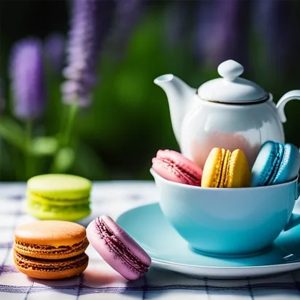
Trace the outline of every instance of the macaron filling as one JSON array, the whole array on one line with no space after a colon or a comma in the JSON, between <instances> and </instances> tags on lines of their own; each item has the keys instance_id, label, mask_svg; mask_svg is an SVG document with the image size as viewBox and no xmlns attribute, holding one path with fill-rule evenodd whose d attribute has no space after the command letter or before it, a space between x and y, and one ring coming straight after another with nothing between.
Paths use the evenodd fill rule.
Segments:
<instances>
[{"instance_id":1,"label":"macaron filling","mask_svg":"<svg viewBox=\"0 0 300 300\"><path fill-rule=\"evenodd\" d=\"M73 199L65 198L51 197L47 196L32 192L33 191L27 191L27 198L36 201L44 203L50 203L56 205L62 205L60 204L66 205L66 203L71 205L82 204L89 202L89 195L84 196L86 197L71 198Z\"/></svg>"},{"instance_id":2,"label":"macaron filling","mask_svg":"<svg viewBox=\"0 0 300 300\"><path fill-rule=\"evenodd\" d=\"M15 261L18 267L25 269L29 269L43 271L59 272L70 269L74 269L79 268L84 265L88 263L88 256L84 253L81 254L75 257L65 259L57 260L49 260L29 257L21 254L15 251L14 256Z\"/></svg>"},{"instance_id":3,"label":"macaron filling","mask_svg":"<svg viewBox=\"0 0 300 300\"><path fill-rule=\"evenodd\" d=\"M174 161L164 158L166 159L157 159L157 162L162 164L163 165L176 175L179 176L181 176L188 182L198 183L199 181L199 176L190 169L182 167L180 164L174 162Z\"/></svg>"},{"instance_id":4,"label":"macaron filling","mask_svg":"<svg viewBox=\"0 0 300 300\"><path fill-rule=\"evenodd\" d=\"M102 218L96 218L95 223L96 229L101 239L103 239L105 243L109 248L112 252L116 253L117 256L121 258L123 262L127 265L134 271L140 274L147 272L149 266L143 263L139 258L132 254L128 247L118 238L104 221Z\"/></svg>"},{"instance_id":5,"label":"macaron filling","mask_svg":"<svg viewBox=\"0 0 300 300\"><path fill-rule=\"evenodd\" d=\"M40 210L50 212L61 212L62 210L65 211L75 211L73 210L80 211L84 210L82 211L90 210L89 203L90 202L87 202L83 204L75 204L65 202L65 206L52 204L47 204L41 203L37 201L32 199L28 199L27 201L32 207L37 209Z\"/></svg>"},{"instance_id":6,"label":"macaron filling","mask_svg":"<svg viewBox=\"0 0 300 300\"><path fill-rule=\"evenodd\" d=\"M14 246L17 252L24 255L28 253L28 254L33 253L36 255L49 256L53 255L62 254L67 255L85 251L89 243L87 239L85 238L84 240L78 243L71 245L67 246L65 245L61 245L57 247L50 245L34 244L24 243L26 242L15 241L15 246Z\"/></svg>"},{"instance_id":7,"label":"macaron filling","mask_svg":"<svg viewBox=\"0 0 300 300\"><path fill-rule=\"evenodd\" d=\"M221 188L222 187L226 187L227 183L229 170L231 153L229 150L222 149L222 160L221 164L222 164L221 168L221 172L218 181L216 188L217 187Z\"/></svg>"}]
</instances>

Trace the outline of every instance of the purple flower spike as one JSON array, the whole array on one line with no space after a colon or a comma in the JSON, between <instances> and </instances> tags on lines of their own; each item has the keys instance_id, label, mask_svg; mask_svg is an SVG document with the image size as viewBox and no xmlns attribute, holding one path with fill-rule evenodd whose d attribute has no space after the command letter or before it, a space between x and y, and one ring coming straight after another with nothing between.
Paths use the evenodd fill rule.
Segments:
<instances>
[{"instance_id":1,"label":"purple flower spike","mask_svg":"<svg viewBox=\"0 0 300 300\"><path fill-rule=\"evenodd\" d=\"M91 89L94 85L96 81L96 70L99 47L103 41L104 36L108 30L107 24L107 20L110 21L112 4L115 2L110 0L105 1L89 0L73 0L73 6L71 24L71 29L69 33L69 37L67 49L67 66L63 71L66 81L63 85L62 88L64 102L68 104L76 103L80 106L88 106L90 103L90 97Z\"/></svg>"},{"instance_id":2,"label":"purple flower spike","mask_svg":"<svg viewBox=\"0 0 300 300\"><path fill-rule=\"evenodd\" d=\"M47 37L44 43L44 50L47 61L48 62L50 67L56 72L60 72L62 70L64 58L64 54L65 40L62 34L58 33L53 33Z\"/></svg>"},{"instance_id":3,"label":"purple flower spike","mask_svg":"<svg viewBox=\"0 0 300 300\"><path fill-rule=\"evenodd\" d=\"M41 116L45 107L45 96L44 73L42 54L42 46L39 40L32 38L27 38L16 43L12 51L10 66L10 75L12 83L12 91L14 102L14 113L16 117L25 120L35 119Z\"/></svg>"},{"instance_id":4,"label":"purple flower spike","mask_svg":"<svg viewBox=\"0 0 300 300\"><path fill-rule=\"evenodd\" d=\"M247 64L247 55L248 36L248 32L250 17L250 1L230 0L211 0L199 2L199 10L197 26L197 56L215 65L227 59L233 59L237 60L243 64Z\"/></svg>"},{"instance_id":5,"label":"purple flower spike","mask_svg":"<svg viewBox=\"0 0 300 300\"><path fill-rule=\"evenodd\" d=\"M299 58L298 60L300 46L299 27L300 23L297 8L297 1L264 0L265 1L256 1L254 21L255 21L256 29L266 46L268 63L275 69L277 74L283 71L290 75L292 72L296 72L299 64Z\"/></svg>"},{"instance_id":6,"label":"purple flower spike","mask_svg":"<svg viewBox=\"0 0 300 300\"><path fill-rule=\"evenodd\" d=\"M176 47L184 45L186 46L189 42L191 29L193 25L195 7L198 3L191 1L187 2L179 1L173 1L168 7L166 11L165 20L165 24L166 40L170 47Z\"/></svg>"},{"instance_id":7,"label":"purple flower spike","mask_svg":"<svg viewBox=\"0 0 300 300\"><path fill-rule=\"evenodd\" d=\"M112 47L113 47L118 58L120 58L123 56L131 36L144 10L145 6L145 0L116 0L116 10L114 18L114 28L111 39Z\"/></svg>"}]
</instances>

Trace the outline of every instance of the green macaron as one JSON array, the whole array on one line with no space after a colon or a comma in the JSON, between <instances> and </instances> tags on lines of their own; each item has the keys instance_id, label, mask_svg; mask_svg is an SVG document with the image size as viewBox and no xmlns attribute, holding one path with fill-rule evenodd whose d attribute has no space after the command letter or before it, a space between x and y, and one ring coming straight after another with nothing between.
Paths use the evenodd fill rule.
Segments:
<instances>
[{"instance_id":1,"label":"green macaron","mask_svg":"<svg viewBox=\"0 0 300 300\"><path fill-rule=\"evenodd\" d=\"M90 195L92 184L90 180L78 176L66 174L46 174L35 176L28 180L27 187L27 212L38 219L47 220L59 220L76 221L82 219L90 214Z\"/></svg>"}]
</instances>

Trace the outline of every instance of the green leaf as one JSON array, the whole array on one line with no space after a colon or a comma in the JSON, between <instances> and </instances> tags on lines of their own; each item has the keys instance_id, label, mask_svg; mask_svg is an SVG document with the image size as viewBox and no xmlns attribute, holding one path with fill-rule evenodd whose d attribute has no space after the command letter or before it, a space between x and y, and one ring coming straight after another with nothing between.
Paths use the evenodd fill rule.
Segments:
<instances>
[{"instance_id":1,"label":"green leaf","mask_svg":"<svg viewBox=\"0 0 300 300\"><path fill-rule=\"evenodd\" d=\"M38 156L47 156L54 155L58 148L58 142L56 138L52 137L37 137L32 140L31 149L30 149L32 154Z\"/></svg>"},{"instance_id":2,"label":"green leaf","mask_svg":"<svg viewBox=\"0 0 300 300\"><path fill-rule=\"evenodd\" d=\"M57 173L62 173L68 171L72 166L75 160L75 155L74 150L70 147L64 147L59 150L55 156L52 168L52 172Z\"/></svg>"},{"instance_id":3,"label":"green leaf","mask_svg":"<svg viewBox=\"0 0 300 300\"><path fill-rule=\"evenodd\" d=\"M26 151L26 143L24 143L24 140L25 132L23 129L17 122L10 118L3 116L0 119L0 136L9 143L17 147L23 151Z\"/></svg>"}]
</instances>

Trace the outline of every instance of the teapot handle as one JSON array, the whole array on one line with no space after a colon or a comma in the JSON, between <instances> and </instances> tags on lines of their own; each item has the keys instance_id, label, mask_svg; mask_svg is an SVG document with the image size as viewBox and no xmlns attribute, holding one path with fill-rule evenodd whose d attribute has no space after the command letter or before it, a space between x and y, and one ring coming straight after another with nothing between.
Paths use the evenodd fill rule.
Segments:
<instances>
[{"instance_id":1,"label":"teapot handle","mask_svg":"<svg viewBox=\"0 0 300 300\"><path fill-rule=\"evenodd\" d=\"M300 90L292 90L283 95L278 102L276 106L278 111L279 117L282 123L285 123L286 121L286 116L284 110L286 104L291 100L300 100Z\"/></svg>"}]
</instances>

